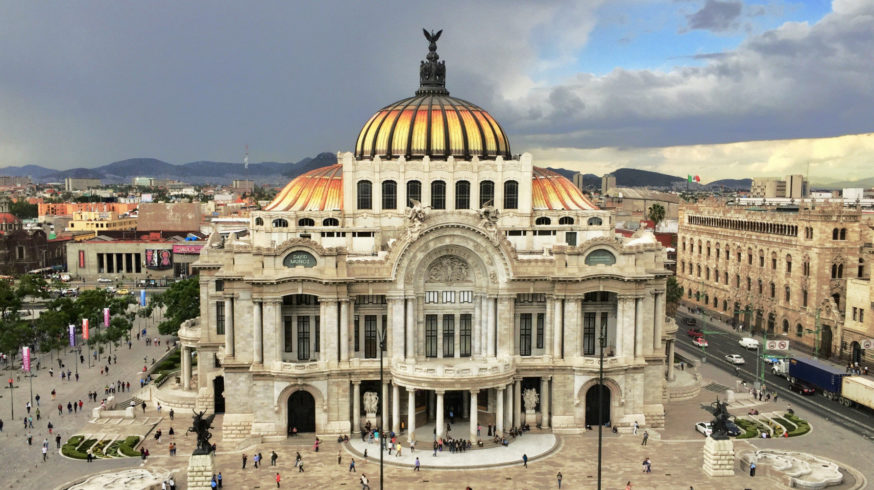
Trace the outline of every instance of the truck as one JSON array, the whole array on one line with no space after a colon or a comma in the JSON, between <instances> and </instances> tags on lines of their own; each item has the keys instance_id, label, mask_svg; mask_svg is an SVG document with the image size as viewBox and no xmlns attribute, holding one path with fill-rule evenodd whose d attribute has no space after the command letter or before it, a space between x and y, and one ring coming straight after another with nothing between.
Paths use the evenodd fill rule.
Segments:
<instances>
[{"instance_id":1,"label":"truck","mask_svg":"<svg viewBox=\"0 0 874 490\"><path fill-rule=\"evenodd\" d=\"M865 377L859 376L844 376L843 379L840 401L843 405L848 406L861 405L874 410L874 381Z\"/></svg>"},{"instance_id":2,"label":"truck","mask_svg":"<svg viewBox=\"0 0 874 490\"><path fill-rule=\"evenodd\" d=\"M823 392L824 396L832 400L836 400L841 396L842 382L843 378L847 375L844 370L827 364L821 361L809 358L793 357L789 362L788 378L791 384L799 380L810 385Z\"/></svg>"},{"instance_id":3,"label":"truck","mask_svg":"<svg viewBox=\"0 0 874 490\"><path fill-rule=\"evenodd\" d=\"M772 374L785 378L789 377L788 376L789 368L789 359L779 359L771 365Z\"/></svg>"}]
</instances>

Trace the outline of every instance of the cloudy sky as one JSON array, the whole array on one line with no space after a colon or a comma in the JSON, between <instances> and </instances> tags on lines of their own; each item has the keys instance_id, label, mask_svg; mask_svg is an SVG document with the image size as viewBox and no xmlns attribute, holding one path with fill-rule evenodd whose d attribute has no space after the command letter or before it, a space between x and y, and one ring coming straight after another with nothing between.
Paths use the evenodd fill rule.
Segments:
<instances>
[{"instance_id":1,"label":"cloudy sky","mask_svg":"<svg viewBox=\"0 0 874 490\"><path fill-rule=\"evenodd\" d=\"M24 2L0 0L0 166L34 164L54 168L91 167L130 157L156 157L176 164L196 160L239 161L248 143L252 161L292 161L324 151L350 151L360 128L374 111L395 100L411 95L417 86L419 60L428 52L421 28L444 29L438 51L447 64L447 84L451 93L488 109L510 134L513 152L531 151L539 165L558 165L599 174L628 165L680 175L697 172L705 182L720 178L807 172L819 178L865 178L874 176L874 49L874 0L755 0L465 1L299 2L277 1Z\"/></svg>"}]
</instances>

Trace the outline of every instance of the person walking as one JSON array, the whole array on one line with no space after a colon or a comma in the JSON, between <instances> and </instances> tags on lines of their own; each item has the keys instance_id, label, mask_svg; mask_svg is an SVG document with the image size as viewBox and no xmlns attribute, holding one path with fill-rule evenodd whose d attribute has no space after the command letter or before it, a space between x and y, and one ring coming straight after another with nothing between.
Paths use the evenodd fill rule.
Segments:
<instances>
[{"instance_id":1,"label":"person walking","mask_svg":"<svg viewBox=\"0 0 874 490\"><path fill-rule=\"evenodd\" d=\"M341 465L342 463L341 450L338 450L337 458L338 462L338 465Z\"/></svg>"},{"instance_id":2,"label":"person walking","mask_svg":"<svg viewBox=\"0 0 874 490\"><path fill-rule=\"evenodd\" d=\"M559 471L556 476L557 478L558 488L561 489L562 485L562 481L563 477L562 473Z\"/></svg>"},{"instance_id":3,"label":"person walking","mask_svg":"<svg viewBox=\"0 0 874 490\"><path fill-rule=\"evenodd\" d=\"M365 474L361 474L360 481L362 490L368 490L370 489L369 484L369 482Z\"/></svg>"},{"instance_id":4,"label":"person walking","mask_svg":"<svg viewBox=\"0 0 874 490\"><path fill-rule=\"evenodd\" d=\"M276 452L274 451L272 451L271 458L271 466L276 466L276 462L278 458L278 456Z\"/></svg>"},{"instance_id":5,"label":"person walking","mask_svg":"<svg viewBox=\"0 0 874 490\"><path fill-rule=\"evenodd\" d=\"M216 479L217 480L218 488L222 488L223 482L223 478L221 472L219 472Z\"/></svg>"},{"instance_id":6,"label":"person walking","mask_svg":"<svg viewBox=\"0 0 874 490\"><path fill-rule=\"evenodd\" d=\"M648 439L649 436L648 431L645 430L643 434L642 442L641 445L646 447Z\"/></svg>"},{"instance_id":7,"label":"person walking","mask_svg":"<svg viewBox=\"0 0 874 490\"><path fill-rule=\"evenodd\" d=\"M638 434L639 426L638 422L636 420L633 425L633 435L635 435L636 436Z\"/></svg>"},{"instance_id":8,"label":"person walking","mask_svg":"<svg viewBox=\"0 0 874 490\"><path fill-rule=\"evenodd\" d=\"M47 445L43 445L42 449L43 461L46 462L47 460L47 452L48 450Z\"/></svg>"},{"instance_id":9,"label":"person walking","mask_svg":"<svg viewBox=\"0 0 874 490\"><path fill-rule=\"evenodd\" d=\"M414 468L414 471L420 471L420 462L418 457L416 457Z\"/></svg>"},{"instance_id":10,"label":"person walking","mask_svg":"<svg viewBox=\"0 0 874 490\"><path fill-rule=\"evenodd\" d=\"M243 452L242 459L242 469L244 469L246 468L247 458L248 458L246 454L244 453Z\"/></svg>"},{"instance_id":11,"label":"person walking","mask_svg":"<svg viewBox=\"0 0 874 490\"><path fill-rule=\"evenodd\" d=\"M61 433L58 433L55 438L57 447L59 449L61 448L61 444L62 438L60 434Z\"/></svg>"},{"instance_id":12,"label":"person walking","mask_svg":"<svg viewBox=\"0 0 874 490\"><path fill-rule=\"evenodd\" d=\"M528 458L527 454L523 454L522 461L523 461L523 465L526 469L527 467Z\"/></svg>"},{"instance_id":13,"label":"person walking","mask_svg":"<svg viewBox=\"0 0 874 490\"><path fill-rule=\"evenodd\" d=\"M755 462L751 462L750 465L749 473L750 477L754 477L755 476L756 466Z\"/></svg>"},{"instance_id":14,"label":"person walking","mask_svg":"<svg viewBox=\"0 0 874 490\"><path fill-rule=\"evenodd\" d=\"M280 488L280 482L281 480L280 473L277 472L276 475L275 479L277 488Z\"/></svg>"},{"instance_id":15,"label":"person walking","mask_svg":"<svg viewBox=\"0 0 874 490\"><path fill-rule=\"evenodd\" d=\"M355 463L355 462L354 458L352 458L349 465L349 472L356 472Z\"/></svg>"}]
</instances>

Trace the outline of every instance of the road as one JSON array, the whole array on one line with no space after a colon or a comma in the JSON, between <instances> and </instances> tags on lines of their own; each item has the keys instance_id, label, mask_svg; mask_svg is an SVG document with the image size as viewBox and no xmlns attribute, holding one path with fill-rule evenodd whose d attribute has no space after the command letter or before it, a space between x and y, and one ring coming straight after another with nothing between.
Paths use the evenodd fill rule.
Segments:
<instances>
[{"instance_id":1,"label":"road","mask_svg":"<svg viewBox=\"0 0 874 490\"><path fill-rule=\"evenodd\" d=\"M874 441L874 412L864 407L846 407L819 394L811 396L804 396L788 390L788 380L770 373L769 366L765 364L764 382L767 389L778 393L780 397L795 406L801 406L852 431L862 434ZM762 369L762 363L758 362L757 352L743 348L738 343L742 335L707 324L702 325L700 317L694 316L698 321L698 327L705 332L705 337L709 345L704 350L706 354L706 362L729 372L735 372L735 366L724 359L726 354L739 354L744 358L745 364L738 366L739 377L748 383L760 380L757 369ZM696 358L702 358L702 349L692 343L692 338L687 335L688 327L682 319L694 317L680 310L677 314L678 333L678 345L686 355ZM785 355L793 355L790 351Z\"/></svg>"}]
</instances>

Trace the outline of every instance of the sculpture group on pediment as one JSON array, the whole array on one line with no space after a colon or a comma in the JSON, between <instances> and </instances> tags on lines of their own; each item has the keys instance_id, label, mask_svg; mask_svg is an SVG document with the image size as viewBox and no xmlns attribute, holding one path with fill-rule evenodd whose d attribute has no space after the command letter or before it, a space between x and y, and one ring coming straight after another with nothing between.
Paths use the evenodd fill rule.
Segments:
<instances>
[{"instance_id":1,"label":"sculpture group on pediment","mask_svg":"<svg viewBox=\"0 0 874 490\"><path fill-rule=\"evenodd\" d=\"M442 282L446 283L466 281L470 279L470 272L468 263L456 256L444 256L433 262L429 268L426 276L428 282Z\"/></svg>"}]
</instances>

